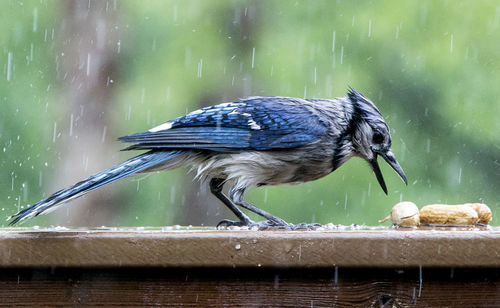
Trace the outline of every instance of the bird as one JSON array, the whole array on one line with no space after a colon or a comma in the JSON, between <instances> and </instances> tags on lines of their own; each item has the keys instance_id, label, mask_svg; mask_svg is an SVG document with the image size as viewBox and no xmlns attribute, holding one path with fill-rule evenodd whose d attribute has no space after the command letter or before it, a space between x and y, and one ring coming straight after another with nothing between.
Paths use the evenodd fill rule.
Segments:
<instances>
[{"instance_id":1,"label":"bird","mask_svg":"<svg viewBox=\"0 0 500 308\"><path fill-rule=\"evenodd\" d=\"M138 150L147 151L57 192L9 217L10 225L50 212L65 203L102 186L134 174L172 169L185 165L191 166L196 178L208 183L211 193L233 212L237 220L223 219L216 228L236 226L259 229L314 229L318 224L291 224L244 200L244 194L249 188L268 185L298 184L319 179L331 173L352 157L359 157L367 161L383 191L387 194L387 188L377 160L378 156L382 157L407 185L407 178L391 150L392 141L389 128L375 104L355 89L350 86L346 96L332 99L307 99L277 96L256 96L202 108L173 119L146 131L118 138L122 142L131 144L123 151ZM243 208L266 219L259 222L251 220L242 210ZM230 185L227 196L223 191L225 184Z\"/></svg>"}]
</instances>

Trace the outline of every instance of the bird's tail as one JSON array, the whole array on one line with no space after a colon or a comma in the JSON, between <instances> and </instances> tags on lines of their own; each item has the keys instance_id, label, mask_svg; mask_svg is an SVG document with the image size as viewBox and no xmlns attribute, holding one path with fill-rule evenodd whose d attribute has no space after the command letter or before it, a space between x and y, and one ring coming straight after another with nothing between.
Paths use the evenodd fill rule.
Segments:
<instances>
[{"instance_id":1,"label":"bird's tail","mask_svg":"<svg viewBox=\"0 0 500 308\"><path fill-rule=\"evenodd\" d=\"M151 151L129 159L122 163L100 172L93 175L87 179L59 191L8 218L13 219L8 225L13 225L26 219L30 219L43 213L47 213L55 209L60 205L68 201L79 197L90 191L102 186L120 179L148 169L154 169L160 165L165 165L162 169L169 169L177 166L183 161L187 153L184 151Z\"/></svg>"}]
</instances>

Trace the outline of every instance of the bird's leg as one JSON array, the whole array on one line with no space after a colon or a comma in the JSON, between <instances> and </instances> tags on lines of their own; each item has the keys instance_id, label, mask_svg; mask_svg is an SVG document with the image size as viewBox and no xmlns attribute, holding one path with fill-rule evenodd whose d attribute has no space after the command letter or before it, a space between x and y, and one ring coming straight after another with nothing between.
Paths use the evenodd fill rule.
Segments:
<instances>
[{"instance_id":1,"label":"bird's leg","mask_svg":"<svg viewBox=\"0 0 500 308\"><path fill-rule=\"evenodd\" d=\"M306 223L294 224L288 223L282 219L271 214L263 210L244 200L243 201L244 189L238 188L230 188L230 196L235 204L251 211L269 220L268 221L258 222L249 226L256 226L260 229L258 230L275 229L300 230L298 229L312 230L322 226L317 223Z\"/></svg>"},{"instance_id":2,"label":"bird's leg","mask_svg":"<svg viewBox=\"0 0 500 308\"><path fill-rule=\"evenodd\" d=\"M279 228L292 229L293 227L285 221L280 218L273 215L263 210L244 200L243 199L244 189L234 187L230 189L230 196L235 204L251 211L269 220L266 222L257 223L258 229L268 229Z\"/></svg>"},{"instance_id":3,"label":"bird's leg","mask_svg":"<svg viewBox=\"0 0 500 308\"><path fill-rule=\"evenodd\" d=\"M249 226L255 223L237 207L222 191L224 183L224 179L216 178L212 178L209 185L211 192L231 210L240 220L240 221L223 220L218 223L217 227L222 225L229 226Z\"/></svg>"}]
</instances>

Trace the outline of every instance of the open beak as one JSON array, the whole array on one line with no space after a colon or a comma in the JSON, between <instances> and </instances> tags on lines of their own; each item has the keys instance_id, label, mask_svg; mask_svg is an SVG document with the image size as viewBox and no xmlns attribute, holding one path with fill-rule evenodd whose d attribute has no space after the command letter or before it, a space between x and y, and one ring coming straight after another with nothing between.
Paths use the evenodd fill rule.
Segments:
<instances>
[{"instance_id":1,"label":"open beak","mask_svg":"<svg viewBox=\"0 0 500 308\"><path fill-rule=\"evenodd\" d=\"M375 153L374 158L370 162L372 168L381 187L386 194L388 194L386 185L382 174L379 166L377 160L378 155L382 156L387 163L392 167L401 178L407 186L407 180L403 170L397 161L392 151L388 150L389 151Z\"/></svg>"}]
</instances>

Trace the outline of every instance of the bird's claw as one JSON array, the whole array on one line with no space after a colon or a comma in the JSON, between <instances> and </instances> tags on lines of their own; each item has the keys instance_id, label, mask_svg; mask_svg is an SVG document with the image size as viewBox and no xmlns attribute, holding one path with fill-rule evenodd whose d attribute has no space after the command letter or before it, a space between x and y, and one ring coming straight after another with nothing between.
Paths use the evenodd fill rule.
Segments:
<instances>
[{"instance_id":1,"label":"bird's claw","mask_svg":"<svg viewBox=\"0 0 500 308\"><path fill-rule=\"evenodd\" d=\"M303 229L308 230L313 230L322 226L321 224L317 223L301 223L293 225L292 226L292 230L301 230Z\"/></svg>"},{"instance_id":2,"label":"bird's claw","mask_svg":"<svg viewBox=\"0 0 500 308\"><path fill-rule=\"evenodd\" d=\"M227 229L228 227L235 226L241 227L244 226L248 226L249 224L249 222L241 221L235 221L226 219L222 219L216 226L216 228L219 229L220 227L224 227ZM254 222L250 221L250 225L251 224Z\"/></svg>"},{"instance_id":3,"label":"bird's claw","mask_svg":"<svg viewBox=\"0 0 500 308\"><path fill-rule=\"evenodd\" d=\"M242 227L248 227L249 229L266 230L313 230L321 226L320 224L316 223L309 224L307 223L291 224L284 221L274 221L270 220L257 222L249 221L248 222L242 221L235 221L224 219L217 224L216 228L225 227L226 229L233 226Z\"/></svg>"}]
</instances>

